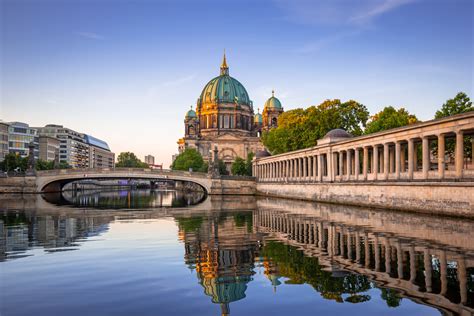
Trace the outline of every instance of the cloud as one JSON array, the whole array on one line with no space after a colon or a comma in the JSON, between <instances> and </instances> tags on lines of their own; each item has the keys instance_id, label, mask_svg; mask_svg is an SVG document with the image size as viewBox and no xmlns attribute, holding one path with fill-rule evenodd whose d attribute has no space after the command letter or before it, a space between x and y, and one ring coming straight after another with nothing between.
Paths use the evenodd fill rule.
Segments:
<instances>
[{"instance_id":1,"label":"cloud","mask_svg":"<svg viewBox=\"0 0 474 316\"><path fill-rule=\"evenodd\" d=\"M349 32L342 32L333 34L326 37L323 37L311 42L302 45L302 46L295 49L294 52L304 54L317 52L326 48L330 46L334 43L349 37L357 35L361 32L359 31L351 31Z\"/></svg>"},{"instance_id":2,"label":"cloud","mask_svg":"<svg viewBox=\"0 0 474 316\"><path fill-rule=\"evenodd\" d=\"M357 0L352 1L344 0L294 0L290 1L280 0L275 0L276 5L284 14L283 19L297 24L316 25L331 25L335 26L348 25L359 25L369 23L377 17L387 13L401 6L412 3L419 0Z\"/></svg>"},{"instance_id":3,"label":"cloud","mask_svg":"<svg viewBox=\"0 0 474 316\"><path fill-rule=\"evenodd\" d=\"M90 32L76 32L76 34L84 38L96 40L101 40L105 39L104 36L101 35L96 33Z\"/></svg>"}]
</instances>

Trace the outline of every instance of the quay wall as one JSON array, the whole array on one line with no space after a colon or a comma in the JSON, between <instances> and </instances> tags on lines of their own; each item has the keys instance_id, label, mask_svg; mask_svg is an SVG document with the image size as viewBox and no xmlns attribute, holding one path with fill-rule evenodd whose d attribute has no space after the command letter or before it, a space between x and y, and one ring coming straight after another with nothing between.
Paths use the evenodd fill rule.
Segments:
<instances>
[{"instance_id":1,"label":"quay wall","mask_svg":"<svg viewBox=\"0 0 474 316\"><path fill-rule=\"evenodd\" d=\"M36 180L36 176L28 176L24 177L4 177L0 178L0 193L36 193L37 191Z\"/></svg>"},{"instance_id":2,"label":"quay wall","mask_svg":"<svg viewBox=\"0 0 474 316\"><path fill-rule=\"evenodd\" d=\"M361 206L427 213L435 215L447 215L474 218L474 183L470 182L424 182L420 183L412 182L388 182L366 183L305 183L257 182L257 195L277 197L292 199Z\"/></svg>"}]
</instances>

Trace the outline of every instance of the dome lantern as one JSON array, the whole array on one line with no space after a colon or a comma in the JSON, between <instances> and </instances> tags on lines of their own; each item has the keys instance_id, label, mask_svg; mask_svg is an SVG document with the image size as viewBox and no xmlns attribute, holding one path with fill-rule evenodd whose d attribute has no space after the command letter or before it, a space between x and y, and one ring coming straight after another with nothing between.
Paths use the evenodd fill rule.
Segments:
<instances>
[{"instance_id":1,"label":"dome lantern","mask_svg":"<svg viewBox=\"0 0 474 316\"><path fill-rule=\"evenodd\" d=\"M226 59L225 51L224 50L223 61L220 68L220 73L221 77L223 75L229 75L229 68L227 64Z\"/></svg>"}]
</instances>

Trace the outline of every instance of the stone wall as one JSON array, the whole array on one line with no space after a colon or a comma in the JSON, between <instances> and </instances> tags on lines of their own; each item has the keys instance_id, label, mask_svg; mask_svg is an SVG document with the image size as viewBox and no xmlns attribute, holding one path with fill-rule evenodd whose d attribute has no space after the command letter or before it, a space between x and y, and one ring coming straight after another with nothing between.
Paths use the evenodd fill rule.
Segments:
<instances>
[{"instance_id":1,"label":"stone wall","mask_svg":"<svg viewBox=\"0 0 474 316\"><path fill-rule=\"evenodd\" d=\"M441 214L474 218L474 183L468 183L390 183L315 183L311 184L257 183L257 194L278 197L294 199L373 207L409 211L414 211L432 214Z\"/></svg>"},{"instance_id":2,"label":"stone wall","mask_svg":"<svg viewBox=\"0 0 474 316\"><path fill-rule=\"evenodd\" d=\"M252 178L243 178L241 179L212 179L212 183L211 188L209 194L214 195L256 195L256 181ZM236 176L232 178L237 178Z\"/></svg>"},{"instance_id":3,"label":"stone wall","mask_svg":"<svg viewBox=\"0 0 474 316\"><path fill-rule=\"evenodd\" d=\"M0 193L36 193L36 177L32 176L32 177L26 176L28 177L10 177L0 178Z\"/></svg>"}]
</instances>

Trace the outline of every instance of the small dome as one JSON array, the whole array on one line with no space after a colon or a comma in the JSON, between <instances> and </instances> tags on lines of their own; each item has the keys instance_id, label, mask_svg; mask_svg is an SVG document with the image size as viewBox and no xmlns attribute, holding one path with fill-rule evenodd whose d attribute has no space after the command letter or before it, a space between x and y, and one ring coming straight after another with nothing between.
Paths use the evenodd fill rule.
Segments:
<instances>
[{"instance_id":1,"label":"small dome","mask_svg":"<svg viewBox=\"0 0 474 316\"><path fill-rule=\"evenodd\" d=\"M272 156L271 155L267 150L259 150L261 151L257 151L256 156L256 158L260 158Z\"/></svg>"},{"instance_id":2,"label":"small dome","mask_svg":"<svg viewBox=\"0 0 474 316\"><path fill-rule=\"evenodd\" d=\"M350 138L353 136L345 130L337 128L339 129L334 129L328 132L323 138Z\"/></svg>"},{"instance_id":3,"label":"small dome","mask_svg":"<svg viewBox=\"0 0 474 316\"><path fill-rule=\"evenodd\" d=\"M188 110L185 116L185 118L196 118L197 116L196 112L192 109Z\"/></svg>"},{"instance_id":4,"label":"small dome","mask_svg":"<svg viewBox=\"0 0 474 316\"><path fill-rule=\"evenodd\" d=\"M278 109L278 110L282 109L282 107L281 103L278 98L274 97L274 91L272 91L272 97L269 98L265 103L264 108L271 109Z\"/></svg>"},{"instance_id":5,"label":"small dome","mask_svg":"<svg viewBox=\"0 0 474 316\"><path fill-rule=\"evenodd\" d=\"M258 113L254 115L254 123L258 124L262 124L263 122L263 118L261 114L259 113Z\"/></svg>"}]
</instances>

